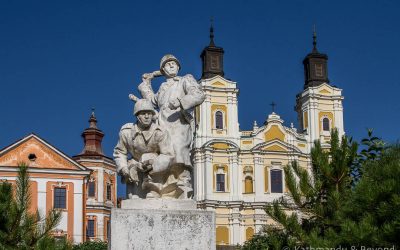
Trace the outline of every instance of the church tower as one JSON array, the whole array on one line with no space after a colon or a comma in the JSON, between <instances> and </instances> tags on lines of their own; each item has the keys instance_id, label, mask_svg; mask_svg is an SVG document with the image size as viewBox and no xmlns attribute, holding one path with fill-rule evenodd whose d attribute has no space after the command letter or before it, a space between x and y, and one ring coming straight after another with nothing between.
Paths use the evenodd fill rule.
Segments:
<instances>
[{"instance_id":1,"label":"church tower","mask_svg":"<svg viewBox=\"0 0 400 250\"><path fill-rule=\"evenodd\" d=\"M200 147L206 142L212 139L224 137L228 140L232 140L238 143L240 138L238 120L238 113L237 102L238 90L235 84L237 83L224 78L223 61L224 52L223 48L216 46L214 40L214 29L211 24L210 31L210 41L208 46L204 48L201 54L202 64L202 76L199 82L206 96L205 101L196 110L196 124L197 128L196 133L198 146Z\"/></svg>"},{"instance_id":2,"label":"church tower","mask_svg":"<svg viewBox=\"0 0 400 250\"><path fill-rule=\"evenodd\" d=\"M315 29L313 35L313 49L303 60L305 80L304 86L304 90L296 96L296 103L295 110L298 114L299 127L301 132L305 133L308 141L311 147L314 140L320 139L323 146L327 147L330 140L330 133L333 128L337 128L341 137L344 133L343 118L343 108L342 103L344 98L342 95L342 90L331 84L328 78L328 55L318 52L317 45L317 39Z\"/></svg>"},{"instance_id":3,"label":"church tower","mask_svg":"<svg viewBox=\"0 0 400 250\"><path fill-rule=\"evenodd\" d=\"M201 54L202 64L202 75L199 81L199 84L204 92L206 97L204 102L196 108L196 129L195 142L192 155L194 166L194 187L195 199L200 207L207 209L215 209L216 213L216 236L217 244L229 244L230 241L234 244L241 242L242 232L240 226L240 222L238 218L232 220L228 223L223 211L232 211L236 214L239 213L239 206L232 207L227 204L231 201L237 201L242 194L241 184L242 170L239 166L239 160L240 142L241 134L239 130L238 115L238 90L236 82L226 79L224 74L223 61L224 51L222 47L217 47L214 41L214 29L211 24L210 31L210 41L208 46L204 48ZM228 203L222 208L216 208L216 201L223 201Z\"/></svg>"},{"instance_id":4,"label":"church tower","mask_svg":"<svg viewBox=\"0 0 400 250\"><path fill-rule=\"evenodd\" d=\"M217 172L224 175L224 185L223 189L227 192L228 196L237 197L239 191L236 186L234 191L228 183L232 183L237 173L232 172L233 170L237 171L238 157L237 153L240 143L240 135L238 119L238 90L235 82L224 78L223 61L224 49L216 46L214 40L214 30L212 24L210 30L210 41L208 46L204 48L201 54L202 64L203 62L202 75L199 84L204 92L206 97L204 102L196 108L196 131L194 151L194 163L196 167L194 187L197 201L202 200L213 199L217 188L215 182L215 177Z\"/></svg>"},{"instance_id":5,"label":"church tower","mask_svg":"<svg viewBox=\"0 0 400 250\"><path fill-rule=\"evenodd\" d=\"M106 156L102 149L102 141L104 134L101 130L97 128L97 120L93 111L89 120L89 127L83 131L82 136L84 143L84 147L81 153L73 157L74 160L91 170L91 174L85 185L85 192L84 197L86 197L84 207L84 216L85 220L84 227L84 235L85 241L94 240L98 240L107 241L109 238L110 228L111 208L116 207L117 203L117 179L116 166L112 158Z\"/></svg>"},{"instance_id":6,"label":"church tower","mask_svg":"<svg viewBox=\"0 0 400 250\"><path fill-rule=\"evenodd\" d=\"M312 52L307 55L303 60L305 79L304 89L307 89L309 87L315 87L325 83L329 84L327 65L328 57L327 55L322 53L318 52L316 45L317 45L316 37L316 33L314 30L313 37L313 47Z\"/></svg>"},{"instance_id":7,"label":"church tower","mask_svg":"<svg viewBox=\"0 0 400 250\"><path fill-rule=\"evenodd\" d=\"M224 52L223 48L219 47L216 46L214 42L214 31L213 26L211 23L210 32L210 41L209 45L205 48L204 49L200 56L202 60L202 77L200 78L205 79L210 78L217 75L224 77L223 64L223 58Z\"/></svg>"}]
</instances>

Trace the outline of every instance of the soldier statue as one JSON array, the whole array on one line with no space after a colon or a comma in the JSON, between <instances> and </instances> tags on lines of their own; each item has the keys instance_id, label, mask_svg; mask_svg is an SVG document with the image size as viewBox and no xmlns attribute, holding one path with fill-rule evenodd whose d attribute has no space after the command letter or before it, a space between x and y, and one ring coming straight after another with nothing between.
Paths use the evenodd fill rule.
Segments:
<instances>
[{"instance_id":1,"label":"soldier statue","mask_svg":"<svg viewBox=\"0 0 400 250\"><path fill-rule=\"evenodd\" d=\"M127 179L127 183L130 188L128 192L132 197L151 198L166 198L189 199L193 197L192 177L193 173L190 152L193 140L194 124L194 108L202 103L205 98L204 93L193 76L189 74L182 77L177 76L180 66L178 59L172 55L166 55L161 59L160 70L152 73L143 74L141 83L138 87L143 99L139 99L133 95L129 95L131 99L136 101L135 110L137 105L144 102L152 108L148 107L146 112L157 120L144 132L140 127L143 122L139 112L134 114L139 118L137 124L128 124L123 126L120 133L120 140L115 148L114 155L119 173ZM163 75L167 80L162 83L157 93L154 93L151 84L152 79ZM155 133L164 140L154 139L153 146L148 146L151 135L155 131L160 131ZM139 129L143 136L143 140L132 138ZM133 159L128 161L127 156L129 151ZM153 153L152 157L146 155ZM154 108L159 109L157 113Z\"/></svg>"}]
</instances>

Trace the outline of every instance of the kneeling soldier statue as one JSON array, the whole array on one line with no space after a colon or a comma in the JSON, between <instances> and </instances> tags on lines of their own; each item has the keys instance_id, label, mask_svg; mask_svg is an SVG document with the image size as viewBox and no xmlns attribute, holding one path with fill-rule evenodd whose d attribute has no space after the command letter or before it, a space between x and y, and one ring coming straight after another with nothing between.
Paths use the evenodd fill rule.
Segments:
<instances>
[{"instance_id":1,"label":"kneeling soldier statue","mask_svg":"<svg viewBox=\"0 0 400 250\"><path fill-rule=\"evenodd\" d=\"M156 117L156 112L151 102L146 99L138 99L134 107L134 114L137 118L136 124L132 123L128 123L122 126L119 135L119 140L114 150L114 157L117 167L117 172L122 176L122 180L127 186L127 196L130 198L156 198L167 197L176 198L181 195L181 191L177 193L177 183L170 182L170 167L174 157L174 150L168 133L161 128L155 123ZM132 159L127 159L129 154Z\"/></svg>"}]
</instances>

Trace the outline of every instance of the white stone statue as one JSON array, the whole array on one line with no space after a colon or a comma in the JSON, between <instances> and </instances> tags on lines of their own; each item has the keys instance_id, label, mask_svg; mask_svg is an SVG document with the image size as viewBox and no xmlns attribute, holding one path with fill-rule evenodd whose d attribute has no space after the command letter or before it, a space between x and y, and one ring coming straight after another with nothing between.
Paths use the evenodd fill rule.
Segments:
<instances>
[{"instance_id":1,"label":"white stone statue","mask_svg":"<svg viewBox=\"0 0 400 250\"><path fill-rule=\"evenodd\" d=\"M128 151L120 150L119 143L115 149L114 156L119 172L124 176L128 176L132 179L126 183L132 187L131 193L143 198L145 193L147 198L154 197L168 197L180 199L185 199L192 198L193 194L193 190L191 181L192 167L190 152L193 140L194 119L193 112L194 108L199 105L204 101L205 97L204 93L192 75L177 76L180 66L179 61L172 55L166 55L161 59L160 70L152 73L143 74L142 78L142 82L138 87L143 99L140 100L133 95L128 96L133 100L138 102L144 99L150 101L155 108L159 109L158 114L153 109L152 114L157 117L156 123L161 131L166 132L170 141L171 149L173 156L167 167L163 172L159 174L160 178L154 179L150 174L151 182L142 181L141 176L143 170L139 167L129 167L126 155ZM166 81L162 83L157 93L155 94L151 85L151 81L154 77L165 76ZM134 152L139 145L133 145L127 137L126 147L131 147ZM171 152L145 152L148 153L155 153L155 156L167 155ZM138 179L134 174L136 170L133 170L133 174L129 175L127 170L138 169ZM121 130L120 139L124 129L132 130L132 128L125 128L126 124ZM161 188L155 189L150 185L157 185L153 183L156 183ZM140 116L138 116L138 125L140 122ZM149 186L153 188L149 193ZM143 180L147 180L147 174ZM145 183L145 185L139 183Z\"/></svg>"},{"instance_id":2,"label":"white stone statue","mask_svg":"<svg viewBox=\"0 0 400 250\"><path fill-rule=\"evenodd\" d=\"M176 189L176 185L171 186L166 177L169 172L171 164L175 156L169 134L155 123L155 117L156 113L152 104L148 99L142 99L137 101L134 108L134 114L137 118L137 124L128 123L123 126L120 131L118 143L114 150L114 157L117 167L117 172L124 178L121 180L127 184L127 195L131 198L157 198L162 196L170 190ZM127 159L129 154L132 159Z\"/></svg>"}]
</instances>

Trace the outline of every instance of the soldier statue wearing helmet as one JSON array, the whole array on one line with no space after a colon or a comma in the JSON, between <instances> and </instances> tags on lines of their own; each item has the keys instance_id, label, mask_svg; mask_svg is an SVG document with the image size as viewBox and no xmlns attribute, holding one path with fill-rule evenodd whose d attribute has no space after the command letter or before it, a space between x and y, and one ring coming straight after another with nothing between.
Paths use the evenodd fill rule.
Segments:
<instances>
[{"instance_id":1,"label":"soldier statue wearing helmet","mask_svg":"<svg viewBox=\"0 0 400 250\"><path fill-rule=\"evenodd\" d=\"M114 150L114 158L117 166L117 170L123 178L123 182L127 183L127 195L131 198L137 197L140 198L146 198L166 196L175 197L176 195L169 190L174 190L164 177L166 172L168 172L174 156L173 148L167 132L159 127L155 122L155 118L156 112L151 102L146 99L139 99L134 106L134 114L137 118L136 124L130 123L126 124L120 129L119 140ZM128 153L132 157L128 161Z\"/></svg>"},{"instance_id":2,"label":"soldier statue wearing helmet","mask_svg":"<svg viewBox=\"0 0 400 250\"><path fill-rule=\"evenodd\" d=\"M171 148L174 155L169 167L164 176L166 180L167 190L172 187L176 187L169 197L173 197L179 199L190 199L193 195L193 190L191 180L193 171L190 153L193 140L194 126L193 112L195 107L199 105L204 101L205 97L204 93L192 75L178 76L178 72L181 67L179 60L173 55L167 54L161 60L160 65L160 69L151 73L142 74L142 83L137 87L143 98L148 101L159 110L156 123L161 130L166 132L172 146ZM151 84L152 79L163 75L167 80L162 83L157 93L154 93ZM130 99L137 101L139 99L133 95L129 95ZM119 162L116 159L117 167ZM140 115L137 120L141 120ZM161 197L165 197L162 193Z\"/></svg>"}]
</instances>

